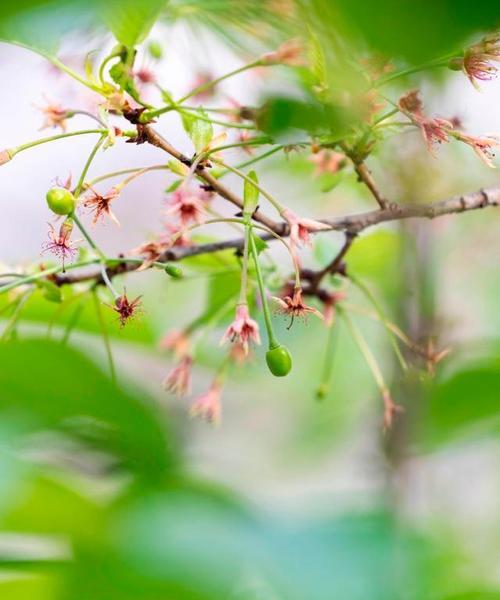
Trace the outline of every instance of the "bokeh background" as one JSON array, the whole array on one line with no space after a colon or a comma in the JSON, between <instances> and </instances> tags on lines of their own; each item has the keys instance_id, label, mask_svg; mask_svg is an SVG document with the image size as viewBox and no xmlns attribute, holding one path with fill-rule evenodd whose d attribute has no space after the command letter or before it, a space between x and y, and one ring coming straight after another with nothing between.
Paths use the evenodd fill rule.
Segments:
<instances>
[{"instance_id":1,"label":"bokeh background","mask_svg":"<svg viewBox=\"0 0 500 600\"><path fill-rule=\"evenodd\" d=\"M287 331L285 321L276 325L294 356L294 368L288 379L273 379L263 366L263 351L257 351L252 364L233 373L224 390L222 425L215 428L187 417L188 402L169 395L160 386L173 361L157 347L166 331L185 325L210 306L211 298L234 287L231 256L187 262L183 281L172 281L159 272L127 275L125 283L130 295L143 294L144 314L124 330L106 316L120 387L112 385L92 298L82 306L77 325L69 330L76 303L65 289L63 304L49 303L39 289L23 306L12 337L10 312L0 315L9 334L0 346L0 523L0 590L5 598L152 599L413 599L500 599L499 491L500 419L499 213L492 209L432 221L395 223L364 232L349 254L348 267L372 290L391 319L417 341L434 340L438 348L452 348L432 378L418 361L407 375L399 371L383 326L361 315L352 313L389 380L395 400L406 409L389 432L381 431L381 401L365 363L347 331L339 325L329 394L319 402L314 393L320 382L327 335L323 324L312 319ZM473 42L497 24L498 9L442 2L417 7L385 0L381 3L264 2L252 8L245 2L176 2L164 11L147 38L161 44L164 58L152 65L160 83L177 97L192 88L199 74L221 75L273 46L293 29L292 11L305 11L316 34L337 53L339 37L363 54L384 52L401 65L413 65ZM44 202L45 190L58 178L77 177L94 141L83 137L57 142L23 153L1 168L0 263L4 272L37 264L51 217ZM387 135L368 162L386 196L398 202L428 202L500 184L500 177L467 149L451 143L430 157L417 131ZM10 147L42 135L40 107L49 99L70 108L96 106L94 97L31 50L0 42L0 147ZM298 212L319 218L371 209L373 202L348 168L333 181L316 176L306 150L275 156L257 167L261 183ZM461 73L444 70L412 75L384 89L394 101L407 89L420 88L428 113L459 118L467 132L492 135L500 133L500 79L487 82L478 93ZM128 185L115 209L122 226L97 226L92 233L109 254L128 251L161 229L166 191L175 176L155 172ZM259 105L272 96L301 97L304 81L280 68L239 75L219 86L209 105ZM68 3L72 29L61 36L58 56L80 71L86 53L97 48L101 59L117 43L102 25L86 24L91 8ZM99 154L91 169L91 177L118 169L159 163L164 157L153 147L119 144ZM197 358L194 395L205 390L224 351L218 345L225 322L210 330ZM68 15L43 1L35 9L22 3L4 22L51 30ZM326 263L343 242L341 234L318 236L303 263L314 268ZM177 115L167 115L157 126L176 147L189 154L192 148ZM274 246L270 251L280 273L287 274L286 257ZM349 287L348 305L366 308L366 298ZM233 165L246 159L245 153L235 149L224 155ZM138 64L151 65L145 44L139 48ZM87 127L86 117L74 117L71 128ZM220 227L209 234L235 236L230 229ZM282 139L297 140L297 131L282 131ZM228 185L239 191L239 181L228 176ZM286 27L266 15L281 15Z\"/></svg>"}]
</instances>

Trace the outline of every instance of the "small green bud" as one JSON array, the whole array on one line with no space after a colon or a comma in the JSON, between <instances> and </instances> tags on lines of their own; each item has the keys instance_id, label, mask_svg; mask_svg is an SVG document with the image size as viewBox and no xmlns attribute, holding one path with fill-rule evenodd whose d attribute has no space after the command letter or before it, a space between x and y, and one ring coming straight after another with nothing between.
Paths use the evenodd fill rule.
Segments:
<instances>
[{"instance_id":1,"label":"small green bud","mask_svg":"<svg viewBox=\"0 0 500 600\"><path fill-rule=\"evenodd\" d=\"M320 384L316 390L316 399L320 401L324 399L328 394L329 392L329 388L327 384L323 383L321 384Z\"/></svg>"},{"instance_id":2,"label":"small green bud","mask_svg":"<svg viewBox=\"0 0 500 600\"><path fill-rule=\"evenodd\" d=\"M463 67L464 62L462 57L453 57L448 63L448 68L454 71L461 71Z\"/></svg>"},{"instance_id":3,"label":"small green bud","mask_svg":"<svg viewBox=\"0 0 500 600\"><path fill-rule=\"evenodd\" d=\"M68 189L61 187L54 187L49 189L46 195L46 199L48 206L55 214L62 215L67 215L72 213L75 209L76 205L76 201L74 196Z\"/></svg>"},{"instance_id":4,"label":"small green bud","mask_svg":"<svg viewBox=\"0 0 500 600\"><path fill-rule=\"evenodd\" d=\"M244 182L244 201L243 212L247 217L251 217L257 208L259 196L259 191L250 181L246 180ZM252 170L248 174L248 178L258 184L258 178L256 172Z\"/></svg>"},{"instance_id":5,"label":"small green bud","mask_svg":"<svg viewBox=\"0 0 500 600\"><path fill-rule=\"evenodd\" d=\"M159 60L162 58L163 54L163 50L161 45L156 41L151 41L148 45L148 51L152 58Z\"/></svg>"},{"instance_id":6,"label":"small green bud","mask_svg":"<svg viewBox=\"0 0 500 600\"><path fill-rule=\"evenodd\" d=\"M268 350L266 354L266 362L271 373L277 377L284 377L289 373L292 367L292 359L290 353L286 347L282 345L278 345Z\"/></svg>"},{"instance_id":7,"label":"small green bud","mask_svg":"<svg viewBox=\"0 0 500 600\"><path fill-rule=\"evenodd\" d=\"M180 266L167 264L166 266L165 264L165 272L172 277L178 279L183 277L183 272L181 268L179 267Z\"/></svg>"}]
</instances>

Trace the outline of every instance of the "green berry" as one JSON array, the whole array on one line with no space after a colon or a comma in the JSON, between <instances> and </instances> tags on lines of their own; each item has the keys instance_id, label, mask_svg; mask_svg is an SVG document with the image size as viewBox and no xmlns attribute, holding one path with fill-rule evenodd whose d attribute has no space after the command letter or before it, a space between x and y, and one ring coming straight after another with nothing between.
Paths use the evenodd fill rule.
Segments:
<instances>
[{"instance_id":1,"label":"green berry","mask_svg":"<svg viewBox=\"0 0 500 600\"><path fill-rule=\"evenodd\" d=\"M55 213L59 215L67 215L72 213L76 206L76 201L74 196L68 189L60 187L54 187L49 189L46 195L46 200L49 208Z\"/></svg>"},{"instance_id":2,"label":"green berry","mask_svg":"<svg viewBox=\"0 0 500 600\"><path fill-rule=\"evenodd\" d=\"M165 264L165 272L172 277L178 279L183 277L183 272L181 268L179 267L180 266L167 264L166 266Z\"/></svg>"},{"instance_id":3,"label":"green berry","mask_svg":"<svg viewBox=\"0 0 500 600\"><path fill-rule=\"evenodd\" d=\"M151 57L157 59L157 60L161 59L163 55L163 51L161 46L158 42L154 41L151 41L148 45L148 50Z\"/></svg>"},{"instance_id":4,"label":"green berry","mask_svg":"<svg viewBox=\"0 0 500 600\"><path fill-rule=\"evenodd\" d=\"M292 367L292 359L290 353L286 347L282 345L278 345L268 350L266 354L266 362L271 373L277 377L284 377L289 373Z\"/></svg>"}]
</instances>

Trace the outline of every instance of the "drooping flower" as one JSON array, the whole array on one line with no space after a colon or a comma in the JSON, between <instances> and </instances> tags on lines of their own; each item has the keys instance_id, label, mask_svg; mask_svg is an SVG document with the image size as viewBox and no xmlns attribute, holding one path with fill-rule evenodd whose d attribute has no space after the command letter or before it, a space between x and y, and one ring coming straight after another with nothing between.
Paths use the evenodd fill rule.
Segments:
<instances>
[{"instance_id":1,"label":"drooping flower","mask_svg":"<svg viewBox=\"0 0 500 600\"><path fill-rule=\"evenodd\" d=\"M293 246L299 246L310 243L310 233L331 229L329 225L311 219L301 218L289 209L285 209L282 214L283 218L288 222L290 229L290 239Z\"/></svg>"},{"instance_id":2,"label":"drooping flower","mask_svg":"<svg viewBox=\"0 0 500 600\"><path fill-rule=\"evenodd\" d=\"M281 44L276 51L265 54L261 59L261 63L268 66L275 65L283 65L295 67L306 66L307 62L305 56L303 45L297 39L291 39Z\"/></svg>"},{"instance_id":3,"label":"drooping flower","mask_svg":"<svg viewBox=\"0 0 500 600\"><path fill-rule=\"evenodd\" d=\"M141 296L139 296L130 302L124 290L124 293L115 300L114 306L110 306L118 315L121 327L125 326L129 320L136 316L136 314L140 311L141 301Z\"/></svg>"},{"instance_id":4,"label":"drooping flower","mask_svg":"<svg viewBox=\"0 0 500 600\"><path fill-rule=\"evenodd\" d=\"M313 307L307 305L303 302L302 295L302 288L299 287L295 288L292 296L286 296L282 298L278 297L272 297L277 303L279 312L286 316L290 316L291 320L288 329L292 326L295 318L307 318L310 314L317 316L321 319L324 318L320 311Z\"/></svg>"},{"instance_id":5,"label":"drooping flower","mask_svg":"<svg viewBox=\"0 0 500 600\"><path fill-rule=\"evenodd\" d=\"M469 80L476 89L480 89L477 81L489 81L493 79L497 76L498 68L491 62L500 62L500 34L494 34L484 38L478 43L468 48L465 52L462 62L462 68Z\"/></svg>"},{"instance_id":6,"label":"drooping flower","mask_svg":"<svg viewBox=\"0 0 500 600\"><path fill-rule=\"evenodd\" d=\"M490 137L476 137L460 132L456 132L455 136L457 139L470 146L483 162L488 166L495 169L492 159L495 155L492 151L492 148L500 146L500 140Z\"/></svg>"},{"instance_id":7,"label":"drooping flower","mask_svg":"<svg viewBox=\"0 0 500 600\"><path fill-rule=\"evenodd\" d=\"M346 162L346 157L341 153L326 149L322 149L315 153L313 153L309 159L315 166L314 176L318 176L327 173L336 174Z\"/></svg>"},{"instance_id":8,"label":"drooping flower","mask_svg":"<svg viewBox=\"0 0 500 600\"><path fill-rule=\"evenodd\" d=\"M112 201L118 198L120 193L118 189L113 186L110 191L103 195L100 194L91 187L88 188L92 191L92 195L84 200L83 205L86 208L90 208L93 213L93 221L94 226L101 218L108 217L119 226L120 224L118 220L112 211L110 205Z\"/></svg>"},{"instance_id":9,"label":"drooping flower","mask_svg":"<svg viewBox=\"0 0 500 600\"><path fill-rule=\"evenodd\" d=\"M179 396L183 396L189 393L191 386L191 372L193 361L191 355L187 355L182 357L175 367L170 372L164 380L163 387L168 391Z\"/></svg>"},{"instance_id":10,"label":"drooping flower","mask_svg":"<svg viewBox=\"0 0 500 600\"><path fill-rule=\"evenodd\" d=\"M220 423L221 415L221 403L222 383L216 379L215 379L208 391L197 398L192 404L189 412L192 417L200 417L213 424L217 424Z\"/></svg>"},{"instance_id":11,"label":"drooping flower","mask_svg":"<svg viewBox=\"0 0 500 600\"><path fill-rule=\"evenodd\" d=\"M186 332L182 330L172 329L161 338L159 345L160 349L166 350L172 352L176 357L181 358L188 353L190 345L189 337Z\"/></svg>"},{"instance_id":12,"label":"drooping flower","mask_svg":"<svg viewBox=\"0 0 500 600\"><path fill-rule=\"evenodd\" d=\"M46 106L40 107L36 107L44 114L44 121L40 129L41 130L48 128L55 128L59 127L63 133L67 131L67 126L66 119L68 115L68 111L59 104L47 102Z\"/></svg>"},{"instance_id":13,"label":"drooping flower","mask_svg":"<svg viewBox=\"0 0 500 600\"><path fill-rule=\"evenodd\" d=\"M49 241L42 244L43 249L42 253L51 252L56 256L61 259L64 273L65 263L68 260L73 260L77 252L76 244L79 242L71 242L70 239L73 228L73 221L70 217L64 220L57 233L52 224L49 223L49 231L48 233Z\"/></svg>"},{"instance_id":14,"label":"drooping flower","mask_svg":"<svg viewBox=\"0 0 500 600\"><path fill-rule=\"evenodd\" d=\"M247 304L238 304L236 308L236 314L235 319L227 329L221 341L221 344L229 340L232 342L236 342L241 344L246 355L248 354L249 342L253 342L256 344L261 344L260 340L259 327L256 321L250 317Z\"/></svg>"},{"instance_id":15,"label":"drooping flower","mask_svg":"<svg viewBox=\"0 0 500 600\"><path fill-rule=\"evenodd\" d=\"M173 192L170 199L170 205L165 214L168 215L174 215L178 217L183 227L185 227L192 223L201 223L206 213L206 206L211 198L211 194L200 188L187 187L182 184L178 189Z\"/></svg>"}]
</instances>

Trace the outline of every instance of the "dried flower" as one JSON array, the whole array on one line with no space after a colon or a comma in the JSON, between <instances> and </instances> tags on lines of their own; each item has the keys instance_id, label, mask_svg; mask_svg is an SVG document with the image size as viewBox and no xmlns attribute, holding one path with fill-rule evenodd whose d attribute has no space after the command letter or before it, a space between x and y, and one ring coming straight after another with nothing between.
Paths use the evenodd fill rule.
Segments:
<instances>
[{"instance_id":1,"label":"dried flower","mask_svg":"<svg viewBox=\"0 0 500 600\"><path fill-rule=\"evenodd\" d=\"M243 347L245 354L248 354L249 342L251 341L257 344L260 344L259 326L256 321L250 318L247 304L238 304L236 308L236 315L235 319L227 329L221 341L221 344L228 340L240 343Z\"/></svg>"},{"instance_id":2,"label":"dried flower","mask_svg":"<svg viewBox=\"0 0 500 600\"><path fill-rule=\"evenodd\" d=\"M114 186L110 191L103 195L100 194L91 187L89 185L93 195L84 200L83 205L86 208L90 208L94 215L93 220L94 225L102 218L107 216L119 226L120 224L117 218L111 210L110 205L111 202L119 197L119 190Z\"/></svg>"},{"instance_id":3,"label":"dried flower","mask_svg":"<svg viewBox=\"0 0 500 600\"><path fill-rule=\"evenodd\" d=\"M413 90L401 97L398 103L399 109L415 123L420 129L425 142L430 153L434 156L433 145L436 143L448 142L450 132L454 127L451 121L439 118L429 118L424 115L423 110L423 104L420 98L418 90Z\"/></svg>"},{"instance_id":4,"label":"dried flower","mask_svg":"<svg viewBox=\"0 0 500 600\"><path fill-rule=\"evenodd\" d=\"M304 55L304 49L301 43L297 39L292 39L281 44L276 51L264 55L261 59L260 63L267 66L276 65L285 65L295 67L306 66L307 62Z\"/></svg>"},{"instance_id":5,"label":"dried flower","mask_svg":"<svg viewBox=\"0 0 500 600\"><path fill-rule=\"evenodd\" d=\"M201 223L206 212L205 208L211 197L210 193L200 188L192 188L182 185L172 193L170 200L170 206L165 214L168 215L176 215L179 219L184 228L191 223Z\"/></svg>"},{"instance_id":6,"label":"dried flower","mask_svg":"<svg viewBox=\"0 0 500 600\"><path fill-rule=\"evenodd\" d=\"M50 241L42 244L43 249L42 254L48 251L52 252L56 256L61 259L64 273L65 261L68 260L73 260L77 252L76 244L79 242L71 242L70 239L73 228L73 220L67 217L61 225L58 234L54 229L53 225L49 223L49 229L48 236Z\"/></svg>"},{"instance_id":7,"label":"dried flower","mask_svg":"<svg viewBox=\"0 0 500 600\"><path fill-rule=\"evenodd\" d=\"M173 329L163 336L159 344L160 349L170 351L176 356L180 358L188 353L190 345L189 337L185 331L181 330Z\"/></svg>"},{"instance_id":8,"label":"dried flower","mask_svg":"<svg viewBox=\"0 0 500 600\"><path fill-rule=\"evenodd\" d=\"M192 357L189 354L180 359L176 366L172 369L163 382L163 386L166 390L179 396L183 396L189 393L191 388L191 372L193 361Z\"/></svg>"},{"instance_id":9,"label":"dried flower","mask_svg":"<svg viewBox=\"0 0 500 600\"><path fill-rule=\"evenodd\" d=\"M343 167L346 161L345 155L331 150L323 149L313 153L309 159L315 166L314 176L318 176L327 173L335 174Z\"/></svg>"},{"instance_id":10,"label":"dried flower","mask_svg":"<svg viewBox=\"0 0 500 600\"><path fill-rule=\"evenodd\" d=\"M124 327L128 321L134 317L139 312L141 304L141 295L130 302L127 296L125 290L124 293L115 300L114 306L110 307L118 314L121 327Z\"/></svg>"},{"instance_id":11,"label":"dried flower","mask_svg":"<svg viewBox=\"0 0 500 600\"><path fill-rule=\"evenodd\" d=\"M295 318L306 318L311 314L317 316L321 319L324 318L320 311L315 308L305 304L302 299L302 289L298 287L294 289L292 297L287 295L283 298L275 297L272 298L278 303L278 311L283 314L291 317L291 320L288 329L292 326Z\"/></svg>"},{"instance_id":12,"label":"dried flower","mask_svg":"<svg viewBox=\"0 0 500 600\"><path fill-rule=\"evenodd\" d=\"M213 424L219 424L221 417L221 403L222 383L216 379L207 392L201 395L195 400L190 409L190 415L194 417L200 417Z\"/></svg>"},{"instance_id":13,"label":"dried flower","mask_svg":"<svg viewBox=\"0 0 500 600\"><path fill-rule=\"evenodd\" d=\"M294 212L289 209L285 209L282 214L283 218L288 222L290 229L290 239L293 246L299 246L310 243L309 234L312 232L331 229L329 225L311 219L299 218Z\"/></svg>"},{"instance_id":14,"label":"dried flower","mask_svg":"<svg viewBox=\"0 0 500 600\"><path fill-rule=\"evenodd\" d=\"M459 140L469 145L484 163L491 168L496 168L491 159L495 156L491 149L500 145L500 141L491 137L476 137L460 132L456 132L455 137Z\"/></svg>"},{"instance_id":15,"label":"dried flower","mask_svg":"<svg viewBox=\"0 0 500 600\"><path fill-rule=\"evenodd\" d=\"M144 261L136 271L142 271L148 268L160 258L171 245L168 241L153 240L145 242L131 251L131 255L138 255L143 257Z\"/></svg>"},{"instance_id":16,"label":"dried flower","mask_svg":"<svg viewBox=\"0 0 500 600\"><path fill-rule=\"evenodd\" d=\"M496 77L498 69L492 62L500 62L500 34L495 34L484 38L478 43L472 46L467 49L462 60L462 69L476 89L480 89L477 81L490 81Z\"/></svg>"}]
</instances>

